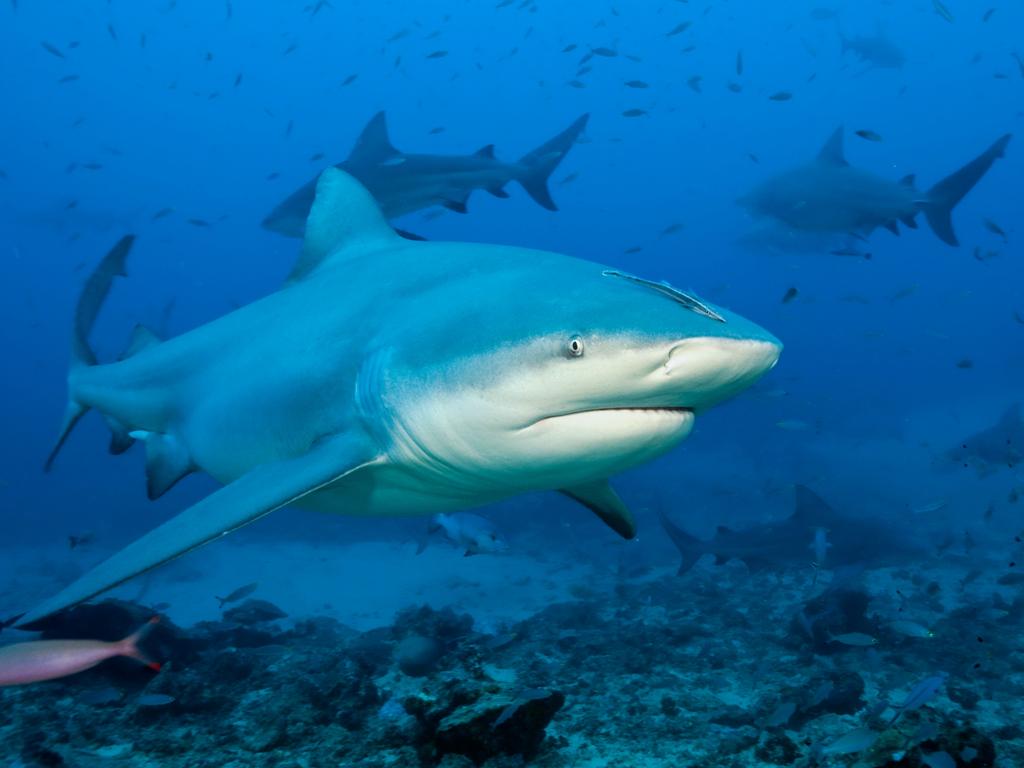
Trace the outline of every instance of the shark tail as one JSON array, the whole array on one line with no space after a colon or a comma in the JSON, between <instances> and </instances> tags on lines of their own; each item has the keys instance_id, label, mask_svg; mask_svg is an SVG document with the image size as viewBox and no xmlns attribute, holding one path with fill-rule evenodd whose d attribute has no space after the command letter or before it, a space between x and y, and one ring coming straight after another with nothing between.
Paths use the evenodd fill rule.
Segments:
<instances>
[{"instance_id":1,"label":"shark tail","mask_svg":"<svg viewBox=\"0 0 1024 768\"><path fill-rule=\"evenodd\" d=\"M589 118L589 114L584 114L575 120L570 126L554 137L525 155L519 161L524 168L524 172L517 179L526 192L540 205L546 209L556 211L557 207L551 196L548 186L549 178L576 141L584 129Z\"/></svg>"},{"instance_id":2,"label":"shark tail","mask_svg":"<svg viewBox=\"0 0 1024 768\"><path fill-rule=\"evenodd\" d=\"M663 509L659 508L658 514L661 525L679 552L681 560L677 574L681 576L687 574L705 553L701 540L685 531L670 519Z\"/></svg>"},{"instance_id":3,"label":"shark tail","mask_svg":"<svg viewBox=\"0 0 1024 768\"><path fill-rule=\"evenodd\" d=\"M953 228L951 215L954 208L960 201L983 177L996 159L1003 157L1012 135L1008 134L998 139L984 152L961 168L935 184L918 204L924 212L930 227L939 239L952 246L958 246L959 242Z\"/></svg>"},{"instance_id":4,"label":"shark tail","mask_svg":"<svg viewBox=\"0 0 1024 768\"><path fill-rule=\"evenodd\" d=\"M126 235L103 258L88 278L80 294L74 317L71 358L68 379L68 401L59 435L44 464L44 471L50 471L57 455L75 426L90 407L78 399L74 384L75 374L83 369L97 364L96 356L89 344L88 338L115 278L126 275L125 262L134 241L134 236Z\"/></svg>"}]
</instances>

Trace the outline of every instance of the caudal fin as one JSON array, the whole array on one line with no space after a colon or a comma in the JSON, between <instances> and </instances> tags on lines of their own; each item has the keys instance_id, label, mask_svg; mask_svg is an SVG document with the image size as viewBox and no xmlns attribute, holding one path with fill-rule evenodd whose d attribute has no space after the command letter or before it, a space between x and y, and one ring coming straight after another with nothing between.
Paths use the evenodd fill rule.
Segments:
<instances>
[{"instance_id":1,"label":"caudal fin","mask_svg":"<svg viewBox=\"0 0 1024 768\"><path fill-rule=\"evenodd\" d=\"M96 356L89 344L88 339L99 313L116 277L126 275L125 261L134 241L134 236L126 235L103 258L88 278L79 297L75 313L68 390L68 400L59 436L44 465L44 470L49 472L57 455L74 427L87 411L89 407L77 400L71 384L71 377L76 370L96 364Z\"/></svg>"},{"instance_id":2,"label":"caudal fin","mask_svg":"<svg viewBox=\"0 0 1024 768\"><path fill-rule=\"evenodd\" d=\"M701 541L685 531L671 520L663 510L658 508L659 519L663 528L677 549L681 557L681 561L678 571L678 575L686 575L705 552Z\"/></svg>"},{"instance_id":3,"label":"caudal fin","mask_svg":"<svg viewBox=\"0 0 1024 768\"><path fill-rule=\"evenodd\" d=\"M525 155L519 161L525 170L518 180L526 192L541 206L555 212L557 207L550 194L548 182L550 176L574 144L586 126L590 114L583 114L566 129L551 139Z\"/></svg>"},{"instance_id":4,"label":"caudal fin","mask_svg":"<svg viewBox=\"0 0 1024 768\"><path fill-rule=\"evenodd\" d=\"M159 671L162 665L148 657L138 646L159 622L160 620L159 616L154 616L144 625L139 630L120 641L120 654L138 660L155 671Z\"/></svg>"},{"instance_id":5,"label":"caudal fin","mask_svg":"<svg viewBox=\"0 0 1024 768\"><path fill-rule=\"evenodd\" d=\"M954 231L951 218L952 210L986 173L996 159L1003 157L1007 145L1012 137L1008 133L996 141L984 152L961 168L937 183L927 192L920 205L933 232L944 242L953 246L958 246L959 242Z\"/></svg>"}]
</instances>

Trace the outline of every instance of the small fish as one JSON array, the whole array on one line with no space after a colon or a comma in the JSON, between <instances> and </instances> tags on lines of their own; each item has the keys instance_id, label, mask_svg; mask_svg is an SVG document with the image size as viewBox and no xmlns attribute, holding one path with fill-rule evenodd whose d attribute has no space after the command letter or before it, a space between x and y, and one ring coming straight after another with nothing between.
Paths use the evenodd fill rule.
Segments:
<instances>
[{"instance_id":1,"label":"small fish","mask_svg":"<svg viewBox=\"0 0 1024 768\"><path fill-rule=\"evenodd\" d=\"M1024 313L1018 311L1014 311L1013 314L1014 320L1019 324L1024 325Z\"/></svg>"},{"instance_id":2,"label":"small fish","mask_svg":"<svg viewBox=\"0 0 1024 768\"><path fill-rule=\"evenodd\" d=\"M742 76L744 69L744 62L743 57L742 50L739 50L736 56L735 69L737 76Z\"/></svg>"},{"instance_id":3,"label":"small fish","mask_svg":"<svg viewBox=\"0 0 1024 768\"><path fill-rule=\"evenodd\" d=\"M867 129L855 130L855 135L868 141L877 142L882 142L883 140L880 134L874 131Z\"/></svg>"},{"instance_id":4,"label":"small fish","mask_svg":"<svg viewBox=\"0 0 1024 768\"><path fill-rule=\"evenodd\" d=\"M108 33L112 39L116 42L118 41L117 33L113 25L108 23L107 28Z\"/></svg>"},{"instance_id":5,"label":"small fish","mask_svg":"<svg viewBox=\"0 0 1024 768\"><path fill-rule=\"evenodd\" d=\"M1012 572L1003 575L996 580L996 583L1002 586L1014 586L1024 584L1024 572Z\"/></svg>"},{"instance_id":6,"label":"small fish","mask_svg":"<svg viewBox=\"0 0 1024 768\"><path fill-rule=\"evenodd\" d=\"M837 642L843 645L854 647L870 647L878 644L878 639L864 633L856 632L851 632L838 635L829 634L828 638L829 642Z\"/></svg>"},{"instance_id":7,"label":"small fish","mask_svg":"<svg viewBox=\"0 0 1024 768\"><path fill-rule=\"evenodd\" d=\"M68 540L69 548L74 549L91 544L94 540L94 533L84 533L79 535L68 535Z\"/></svg>"},{"instance_id":8,"label":"small fish","mask_svg":"<svg viewBox=\"0 0 1024 768\"><path fill-rule=\"evenodd\" d=\"M631 118L649 115L648 114L647 110L637 108L632 108L622 112L622 116Z\"/></svg>"},{"instance_id":9,"label":"small fish","mask_svg":"<svg viewBox=\"0 0 1024 768\"><path fill-rule=\"evenodd\" d=\"M847 733L823 748L822 753L826 755L843 755L859 753L871 747L877 739L879 734L867 727L860 727Z\"/></svg>"},{"instance_id":10,"label":"small fish","mask_svg":"<svg viewBox=\"0 0 1024 768\"><path fill-rule=\"evenodd\" d=\"M344 79L341 84L343 87L351 84L359 77L358 73L353 73Z\"/></svg>"},{"instance_id":11,"label":"small fish","mask_svg":"<svg viewBox=\"0 0 1024 768\"><path fill-rule=\"evenodd\" d=\"M671 30L664 35L667 37L671 37L680 34L684 32L691 26L692 22L688 21L684 21L679 23Z\"/></svg>"},{"instance_id":12,"label":"small fish","mask_svg":"<svg viewBox=\"0 0 1024 768\"><path fill-rule=\"evenodd\" d=\"M781 303L785 304L790 302L796 298L799 294L799 290L795 287L790 287L785 293L781 300Z\"/></svg>"},{"instance_id":13,"label":"small fish","mask_svg":"<svg viewBox=\"0 0 1024 768\"><path fill-rule=\"evenodd\" d=\"M428 54L427 54L425 58L430 59L438 59L448 56L448 50L436 50Z\"/></svg>"},{"instance_id":14,"label":"small fish","mask_svg":"<svg viewBox=\"0 0 1024 768\"><path fill-rule=\"evenodd\" d=\"M26 642L0 647L0 686L20 685L65 677L87 670L110 658L124 656L138 660L157 672L162 665L151 660L137 646L160 620L156 616L139 630L119 641L110 642L95 640L43 640Z\"/></svg>"},{"instance_id":15,"label":"small fish","mask_svg":"<svg viewBox=\"0 0 1024 768\"><path fill-rule=\"evenodd\" d=\"M645 89L649 87L649 85L647 82L640 80L630 80L623 83L628 87L638 89Z\"/></svg>"},{"instance_id":16,"label":"small fish","mask_svg":"<svg viewBox=\"0 0 1024 768\"><path fill-rule=\"evenodd\" d=\"M996 8L993 7L988 9L982 16L982 22L988 22L996 11Z\"/></svg>"},{"instance_id":17,"label":"small fish","mask_svg":"<svg viewBox=\"0 0 1024 768\"><path fill-rule=\"evenodd\" d=\"M936 636L933 631L916 622L905 620L896 620L889 623L889 628L894 632L907 637L918 638L930 638Z\"/></svg>"},{"instance_id":18,"label":"small fish","mask_svg":"<svg viewBox=\"0 0 1024 768\"><path fill-rule=\"evenodd\" d=\"M853 247L843 247L829 251L831 255L842 256L848 256L862 258L869 260L872 258L872 254Z\"/></svg>"},{"instance_id":19,"label":"small fish","mask_svg":"<svg viewBox=\"0 0 1024 768\"><path fill-rule=\"evenodd\" d=\"M90 170L99 170L103 168L102 164L94 162L90 162L86 163L82 163L80 167Z\"/></svg>"},{"instance_id":20,"label":"small fish","mask_svg":"<svg viewBox=\"0 0 1024 768\"><path fill-rule=\"evenodd\" d=\"M791 100L793 96L791 92L787 91L778 91L768 97L770 101L783 102Z\"/></svg>"},{"instance_id":21,"label":"small fish","mask_svg":"<svg viewBox=\"0 0 1024 768\"><path fill-rule=\"evenodd\" d=\"M968 358L963 358L956 363L956 367L960 369L965 370L973 368L973 361Z\"/></svg>"},{"instance_id":22,"label":"small fish","mask_svg":"<svg viewBox=\"0 0 1024 768\"><path fill-rule=\"evenodd\" d=\"M71 74L63 77L58 80L58 84L64 84L77 81L81 78L77 75Z\"/></svg>"},{"instance_id":23,"label":"small fish","mask_svg":"<svg viewBox=\"0 0 1024 768\"><path fill-rule=\"evenodd\" d=\"M275 180L280 177L280 173L275 171L270 173L266 176L266 181L271 181Z\"/></svg>"},{"instance_id":24,"label":"small fish","mask_svg":"<svg viewBox=\"0 0 1024 768\"><path fill-rule=\"evenodd\" d=\"M917 684L906 697L903 704L896 707L897 712L890 722L890 725L894 724L903 713L915 710L922 706L934 697L946 682L947 676L944 672L940 674L926 678Z\"/></svg>"},{"instance_id":25,"label":"small fish","mask_svg":"<svg viewBox=\"0 0 1024 768\"><path fill-rule=\"evenodd\" d=\"M702 92L701 86L702 76L700 75L694 75L687 80L687 84L692 90L698 94Z\"/></svg>"},{"instance_id":26,"label":"small fish","mask_svg":"<svg viewBox=\"0 0 1024 768\"><path fill-rule=\"evenodd\" d=\"M317 152L309 157L309 162L317 162L325 157L324 153L320 152Z\"/></svg>"},{"instance_id":27,"label":"small fish","mask_svg":"<svg viewBox=\"0 0 1024 768\"><path fill-rule=\"evenodd\" d=\"M932 0L933 9L941 18L950 23L954 23L955 20L952 14L946 6L939 0Z\"/></svg>"},{"instance_id":28,"label":"small fish","mask_svg":"<svg viewBox=\"0 0 1024 768\"><path fill-rule=\"evenodd\" d=\"M573 43L566 46L562 49L561 53L566 53L570 52L574 50L578 47L577 44Z\"/></svg>"},{"instance_id":29,"label":"small fish","mask_svg":"<svg viewBox=\"0 0 1024 768\"><path fill-rule=\"evenodd\" d=\"M738 93L742 92L743 88L739 83L729 82L727 85L728 90L733 93Z\"/></svg>"},{"instance_id":30,"label":"small fish","mask_svg":"<svg viewBox=\"0 0 1024 768\"><path fill-rule=\"evenodd\" d=\"M136 700L136 704L141 707L161 707L166 706L175 702L176 698L167 694L151 693L139 696Z\"/></svg>"},{"instance_id":31,"label":"small fish","mask_svg":"<svg viewBox=\"0 0 1024 768\"><path fill-rule=\"evenodd\" d=\"M286 56L292 53L297 50L298 44L293 42L287 46L282 55Z\"/></svg>"},{"instance_id":32,"label":"small fish","mask_svg":"<svg viewBox=\"0 0 1024 768\"><path fill-rule=\"evenodd\" d=\"M242 586L229 593L225 598L214 596L219 602L219 608L223 608L225 604L236 602L254 593L258 587L258 583L254 582Z\"/></svg>"},{"instance_id":33,"label":"small fish","mask_svg":"<svg viewBox=\"0 0 1024 768\"><path fill-rule=\"evenodd\" d=\"M429 135L438 135L446 130L444 126L437 126L428 131Z\"/></svg>"},{"instance_id":34,"label":"small fish","mask_svg":"<svg viewBox=\"0 0 1024 768\"><path fill-rule=\"evenodd\" d=\"M62 59L66 58L63 52L62 52L54 45L46 41L41 41L40 44L44 50L57 57Z\"/></svg>"},{"instance_id":35,"label":"small fish","mask_svg":"<svg viewBox=\"0 0 1024 768\"><path fill-rule=\"evenodd\" d=\"M618 56L618 52L612 49L605 47L599 47L591 49L591 53L597 56L605 57L610 58Z\"/></svg>"},{"instance_id":36,"label":"small fish","mask_svg":"<svg viewBox=\"0 0 1024 768\"><path fill-rule=\"evenodd\" d=\"M162 208L152 215L152 220L158 220L166 217L174 212L173 208L168 207L166 208Z\"/></svg>"},{"instance_id":37,"label":"small fish","mask_svg":"<svg viewBox=\"0 0 1024 768\"><path fill-rule=\"evenodd\" d=\"M662 237L674 234L680 231L684 228L684 224L677 222L671 224L666 227L660 232L659 236Z\"/></svg>"},{"instance_id":38,"label":"small fish","mask_svg":"<svg viewBox=\"0 0 1024 768\"><path fill-rule=\"evenodd\" d=\"M943 498L937 498L911 506L911 512L921 515L934 513L944 508L948 505L948 500Z\"/></svg>"},{"instance_id":39,"label":"small fish","mask_svg":"<svg viewBox=\"0 0 1024 768\"><path fill-rule=\"evenodd\" d=\"M234 85L232 86L237 88L242 82L243 78L243 72L242 74L241 72L237 74L233 84Z\"/></svg>"},{"instance_id":40,"label":"small fish","mask_svg":"<svg viewBox=\"0 0 1024 768\"><path fill-rule=\"evenodd\" d=\"M581 89L586 88L586 84L576 79L574 79L567 82L569 86L577 89Z\"/></svg>"},{"instance_id":41,"label":"small fish","mask_svg":"<svg viewBox=\"0 0 1024 768\"><path fill-rule=\"evenodd\" d=\"M579 172L571 172L562 179L559 183L561 185L565 185L570 183L574 181L579 178Z\"/></svg>"},{"instance_id":42,"label":"small fish","mask_svg":"<svg viewBox=\"0 0 1024 768\"><path fill-rule=\"evenodd\" d=\"M642 246L633 246L628 248L624 249L623 253L629 255L638 253L642 251Z\"/></svg>"},{"instance_id":43,"label":"small fish","mask_svg":"<svg viewBox=\"0 0 1024 768\"><path fill-rule=\"evenodd\" d=\"M197 227L208 227L210 226L209 222L203 219L194 218L190 218L186 221L191 225Z\"/></svg>"},{"instance_id":44,"label":"small fish","mask_svg":"<svg viewBox=\"0 0 1024 768\"><path fill-rule=\"evenodd\" d=\"M1008 241L1007 233L995 222L989 218L983 218L984 227L994 234L1002 238L1004 242Z\"/></svg>"}]
</instances>

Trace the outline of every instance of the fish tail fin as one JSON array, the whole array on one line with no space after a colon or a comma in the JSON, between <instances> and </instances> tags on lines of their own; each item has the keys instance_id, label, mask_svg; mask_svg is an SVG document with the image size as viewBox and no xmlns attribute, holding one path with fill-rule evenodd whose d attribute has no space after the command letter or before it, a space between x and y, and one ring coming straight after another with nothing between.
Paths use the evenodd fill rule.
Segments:
<instances>
[{"instance_id":1,"label":"fish tail fin","mask_svg":"<svg viewBox=\"0 0 1024 768\"><path fill-rule=\"evenodd\" d=\"M681 576L689 572L704 553L700 540L685 531L670 519L663 509L659 508L658 513L659 519L663 528L677 549L681 558L680 565L677 574Z\"/></svg>"},{"instance_id":2,"label":"fish tail fin","mask_svg":"<svg viewBox=\"0 0 1024 768\"><path fill-rule=\"evenodd\" d=\"M99 313L116 277L126 275L125 262L135 237L127 234L104 257L88 278L79 297L75 313L71 356L68 379L68 401L59 435L44 464L44 471L50 471L56 457L76 424L90 407L77 399L74 384L75 374L85 368L96 365L96 356L89 344L88 339Z\"/></svg>"},{"instance_id":3,"label":"fish tail fin","mask_svg":"<svg viewBox=\"0 0 1024 768\"><path fill-rule=\"evenodd\" d=\"M576 141L584 129L589 118L589 114L584 114L575 120L570 126L554 137L522 157L519 162L525 169L517 180L534 201L546 209L556 211L557 207L551 196L548 186L549 178Z\"/></svg>"},{"instance_id":4,"label":"fish tail fin","mask_svg":"<svg viewBox=\"0 0 1024 768\"><path fill-rule=\"evenodd\" d=\"M952 246L958 246L959 242L953 229L951 215L954 208L967 193L976 185L989 169L995 160L1004 156L1006 147L1012 137L1009 133L1000 138L981 154L961 168L940 181L927 191L924 200L918 202L925 214L930 227L939 239Z\"/></svg>"},{"instance_id":5,"label":"fish tail fin","mask_svg":"<svg viewBox=\"0 0 1024 768\"><path fill-rule=\"evenodd\" d=\"M153 660L141 650L138 646L160 621L160 616L153 616L138 630L119 642L121 655L138 660L154 671L159 671L163 665Z\"/></svg>"}]
</instances>

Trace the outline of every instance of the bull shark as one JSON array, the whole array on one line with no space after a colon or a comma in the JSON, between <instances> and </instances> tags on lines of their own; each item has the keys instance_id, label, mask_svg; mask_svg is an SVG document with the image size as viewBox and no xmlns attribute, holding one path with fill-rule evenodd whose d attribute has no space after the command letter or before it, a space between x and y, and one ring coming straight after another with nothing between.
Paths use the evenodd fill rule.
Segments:
<instances>
[{"instance_id":1,"label":"bull shark","mask_svg":"<svg viewBox=\"0 0 1024 768\"><path fill-rule=\"evenodd\" d=\"M682 557L679 574L686 574L703 555L712 554L717 565L732 559L742 560L750 570L774 570L813 565L820 568L833 569L859 565L881 565L901 561L914 554L922 554L922 546L901 536L891 524L863 517L850 517L839 514L818 494L806 486L796 485L793 514L783 520L757 524L738 530L720 526L711 540L701 540L686 532L659 509L659 515L663 527Z\"/></svg>"},{"instance_id":2,"label":"bull shark","mask_svg":"<svg viewBox=\"0 0 1024 768\"><path fill-rule=\"evenodd\" d=\"M887 37L879 22L873 35L856 35L848 38L841 29L837 29L843 54L850 51L870 68L901 69L906 62L906 58L902 50Z\"/></svg>"},{"instance_id":3,"label":"bull shark","mask_svg":"<svg viewBox=\"0 0 1024 768\"><path fill-rule=\"evenodd\" d=\"M388 220L435 205L440 205L457 212L466 213L468 197L474 190L483 189L500 198L509 197L505 185L514 180L542 207L554 211L557 207L547 186L549 177L569 151L586 126L589 116L585 113L563 131L515 162L504 162L496 158L494 145L487 145L471 155L446 155L406 154L396 149L389 138L384 111L376 114L363 129L349 157L335 166L354 176L373 194ZM263 228L291 237L301 237L315 194L315 177L277 205L262 222Z\"/></svg>"},{"instance_id":4,"label":"bull shark","mask_svg":"<svg viewBox=\"0 0 1024 768\"><path fill-rule=\"evenodd\" d=\"M665 453L691 433L696 415L749 387L777 363L781 342L748 320L665 284L560 254L491 245L417 242L399 238L368 191L347 173L331 167L320 176L299 259L282 289L177 337L163 341L141 333L121 361L98 365L87 338L116 277L123 274L133 238L127 236L108 253L85 284L76 312L65 419L47 463L49 467L74 426L90 407L100 412L120 439L145 444L149 496L158 497L188 472L202 470L224 485L117 553L20 619L28 626L288 505L350 515L426 515L469 508L532 490L557 489L584 504L623 538L636 535L633 515L607 482L610 476Z\"/></svg>"},{"instance_id":5,"label":"bull shark","mask_svg":"<svg viewBox=\"0 0 1024 768\"><path fill-rule=\"evenodd\" d=\"M945 454L946 461L961 466L974 468L979 476L988 476L1003 468L1012 468L1024 461L1024 421L1021 414L1021 407L1019 403L1009 406L997 423L968 437Z\"/></svg>"},{"instance_id":6,"label":"bull shark","mask_svg":"<svg viewBox=\"0 0 1024 768\"><path fill-rule=\"evenodd\" d=\"M852 166L845 159L843 148L843 127L839 126L831 136L813 161L770 178L738 201L753 214L769 218L797 231L866 237L881 226L899 235L898 222L915 229L917 213L923 212L933 232L945 243L956 247L959 243L952 227L951 211L986 173L996 159L1003 157L1012 135L1003 135L980 155L923 193L917 190L914 175L908 175L897 183Z\"/></svg>"}]
</instances>

